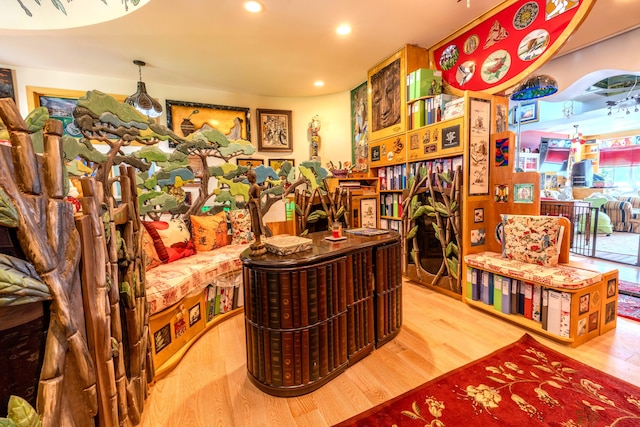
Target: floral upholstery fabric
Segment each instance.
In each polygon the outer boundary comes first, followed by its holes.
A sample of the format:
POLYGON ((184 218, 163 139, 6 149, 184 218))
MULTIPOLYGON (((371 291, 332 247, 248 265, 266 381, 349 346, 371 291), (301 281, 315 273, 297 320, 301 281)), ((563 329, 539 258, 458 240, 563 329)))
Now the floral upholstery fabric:
POLYGON ((251 230, 251 220, 248 210, 235 210, 229 211, 229 219, 232 230, 232 244, 249 244, 253 239, 253 234, 251 230))
POLYGON ((507 215, 503 214, 502 216, 504 227, 504 239, 503 254, 506 258, 544 266, 554 266, 558 264, 559 252, 558 238, 561 227, 557 218, 549 216, 507 215))
POLYGON ((190 256, 195 253, 195 247, 191 238, 191 234, 188 227, 182 219, 172 219, 168 221, 158 221, 142 222, 154 239, 154 244, 159 255, 163 262, 173 262, 178 259, 190 256), (164 250, 167 255, 166 259, 164 256, 161 246, 164 246, 164 250), (160 238, 161 242, 158 242, 156 235, 160 238), (152 229, 156 231, 156 233, 152 233, 152 229))
POLYGON ((151 270, 146 273, 146 295, 151 307, 151 314, 155 314, 180 301, 186 296, 195 292, 202 292, 207 285, 213 282, 217 276, 234 271, 241 271, 242 264, 239 257, 242 251, 248 247, 247 245, 229 245, 211 251, 199 252, 192 256, 167 264, 163 264, 151 270))
POLYGON ((601 273, 576 268, 566 264, 554 266, 543 266, 516 260, 506 259, 500 253, 490 252, 481 252, 481 253, 466 255, 465 260, 469 266, 507 276, 527 281, 533 281, 540 284, 562 289, 579 289, 600 282, 602 278, 601 273))

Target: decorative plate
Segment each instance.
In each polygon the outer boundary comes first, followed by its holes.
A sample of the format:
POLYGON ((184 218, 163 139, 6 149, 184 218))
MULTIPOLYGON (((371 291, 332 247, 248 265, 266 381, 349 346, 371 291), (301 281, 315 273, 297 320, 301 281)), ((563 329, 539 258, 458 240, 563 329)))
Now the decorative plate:
POLYGON ((470 80, 474 76, 476 66, 474 61, 466 61, 457 67, 456 76, 456 80, 461 87, 470 80))
POLYGON ((505 50, 498 50, 487 57, 482 66, 481 73, 482 80, 488 83, 493 83, 502 79, 509 69, 511 65, 511 55, 505 50))
POLYGON ((465 42, 463 48, 464 53, 468 55, 472 54, 477 48, 479 46, 480 42, 479 37, 477 34, 472 34, 474 35, 469 36, 465 42))
POLYGON ((549 33, 543 29, 539 29, 531 32, 524 37, 520 43, 518 49, 518 57, 524 61, 530 61, 541 55, 548 47, 550 39, 549 33))
POLYGON ((509 32, 502 26, 498 20, 495 20, 491 27, 483 48, 486 49, 499 42, 505 39, 509 36, 509 32))
POLYGON ((537 2, 531 1, 522 5, 516 13, 513 20, 513 24, 514 28, 518 30, 522 30, 526 28, 537 18, 539 11, 539 7, 537 2))
POLYGON ((443 52, 441 56, 439 61, 440 65, 443 70, 448 70, 452 68, 458 60, 459 56, 459 48, 455 45, 449 45, 443 52))

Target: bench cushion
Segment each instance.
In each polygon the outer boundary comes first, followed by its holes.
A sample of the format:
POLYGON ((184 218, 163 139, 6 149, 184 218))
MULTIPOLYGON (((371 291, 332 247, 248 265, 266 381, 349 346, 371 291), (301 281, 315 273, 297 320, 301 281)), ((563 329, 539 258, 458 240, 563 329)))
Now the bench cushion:
POLYGON ((150 305, 151 314, 157 313, 175 304, 191 293, 200 292, 218 276, 233 271, 241 271, 242 264, 239 257, 241 253, 249 245, 229 245, 211 251, 199 252, 192 256, 180 259, 171 263, 161 265, 146 272, 146 295, 150 305))
POLYGON ((558 264, 559 254, 559 246, 558 241, 561 237, 559 232, 561 227, 557 217, 549 216, 535 216, 502 214, 504 226, 504 236, 503 255, 507 258, 545 266, 554 266, 558 264))
POLYGON ((597 272, 572 267, 565 264, 560 264, 556 266, 543 266, 505 258, 500 253, 490 252, 481 252, 481 253, 466 255, 465 260, 469 266, 507 276, 537 283, 562 289, 580 289, 599 282, 602 280, 602 275, 597 272))

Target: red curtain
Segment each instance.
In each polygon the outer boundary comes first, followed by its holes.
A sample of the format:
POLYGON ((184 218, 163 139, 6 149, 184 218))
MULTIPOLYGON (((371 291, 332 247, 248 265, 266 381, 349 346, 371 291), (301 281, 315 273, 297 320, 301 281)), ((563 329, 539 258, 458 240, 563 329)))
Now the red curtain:
POLYGON ((600 150, 599 163, 599 167, 623 167, 640 166, 640 145, 636 145, 632 146, 607 148, 600 150))

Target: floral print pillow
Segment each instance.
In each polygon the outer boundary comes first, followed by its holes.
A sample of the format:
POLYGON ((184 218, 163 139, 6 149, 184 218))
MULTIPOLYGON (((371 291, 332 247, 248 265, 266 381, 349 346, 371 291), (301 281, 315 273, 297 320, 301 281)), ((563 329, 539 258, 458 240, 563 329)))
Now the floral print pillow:
POLYGON ((507 258, 534 264, 549 266, 557 266, 559 257, 559 239, 561 239, 561 226, 556 216, 531 216, 502 214, 504 229, 504 243, 503 256, 507 258))
POLYGON ((253 234, 251 230, 251 219, 248 210, 242 209, 238 210, 232 210, 228 212, 230 222, 232 231, 232 244, 249 244, 253 239, 253 234))

